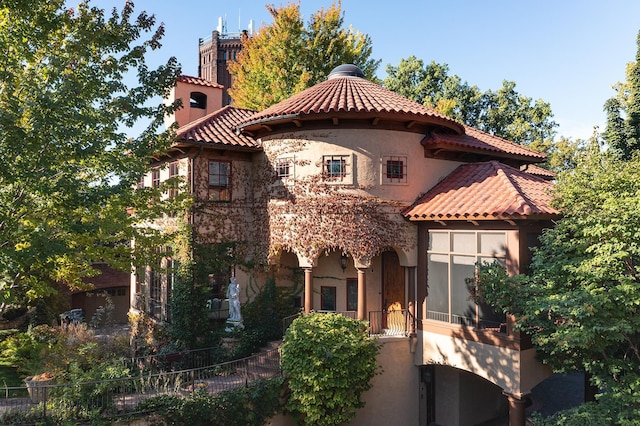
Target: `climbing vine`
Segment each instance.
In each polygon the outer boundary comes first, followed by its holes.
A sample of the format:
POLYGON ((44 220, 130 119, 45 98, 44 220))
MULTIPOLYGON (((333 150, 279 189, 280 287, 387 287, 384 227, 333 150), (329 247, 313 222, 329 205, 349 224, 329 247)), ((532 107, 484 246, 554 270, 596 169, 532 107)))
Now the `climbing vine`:
POLYGON ((416 244, 413 226, 405 221, 400 214, 405 204, 383 199, 370 195, 368 188, 351 185, 336 185, 331 183, 320 173, 296 178, 292 185, 277 185, 276 169, 278 157, 284 154, 291 155, 293 167, 302 167, 310 165, 310 160, 295 158, 295 153, 304 151, 312 141, 284 138, 264 145, 266 163, 262 169, 270 178, 265 180, 270 189, 266 207, 269 248, 269 256, 273 258, 284 249, 309 259, 315 259, 324 252, 338 250, 348 254, 365 265, 376 255, 391 247, 408 250, 416 244))

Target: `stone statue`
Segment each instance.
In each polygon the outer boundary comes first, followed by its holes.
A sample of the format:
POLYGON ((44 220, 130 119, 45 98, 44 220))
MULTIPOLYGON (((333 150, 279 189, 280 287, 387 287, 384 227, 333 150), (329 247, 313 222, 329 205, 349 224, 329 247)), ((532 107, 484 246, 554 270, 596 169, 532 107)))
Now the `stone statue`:
POLYGON ((231 277, 229 285, 227 291, 226 296, 229 302, 229 317, 226 322, 227 322, 226 330, 230 331, 234 328, 243 328, 239 297, 240 293, 240 287, 237 282, 235 277, 231 277))

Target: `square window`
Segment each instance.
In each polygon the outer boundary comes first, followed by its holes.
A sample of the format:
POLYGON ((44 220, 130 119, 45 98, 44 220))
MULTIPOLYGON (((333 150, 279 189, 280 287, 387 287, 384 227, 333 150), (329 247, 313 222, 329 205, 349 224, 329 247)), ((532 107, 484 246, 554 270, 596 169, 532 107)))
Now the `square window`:
POLYGON ((400 160, 388 160, 387 163, 387 179, 404 179, 404 162, 400 160))
POLYGON ((389 155, 382 156, 382 163, 381 161, 382 168, 381 172, 383 184, 407 184, 407 156, 389 155))
POLYGON ((322 173, 325 180, 337 182, 344 182, 350 174, 348 169, 349 167, 348 156, 344 155, 337 155, 333 156, 323 156, 323 169, 322 173))
POLYGON ((276 169, 277 177, 282 180, 286 180, 293 177, 293 163, 292 158, 279 158, 276 163, 276 169))

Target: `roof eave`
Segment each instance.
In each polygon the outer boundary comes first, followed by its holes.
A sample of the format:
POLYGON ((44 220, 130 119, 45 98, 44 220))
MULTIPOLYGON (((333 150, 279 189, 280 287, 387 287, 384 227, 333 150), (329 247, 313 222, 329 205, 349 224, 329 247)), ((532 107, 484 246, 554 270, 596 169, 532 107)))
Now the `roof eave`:
MULTIPOLYGON (((497 149, 484 149, 465 146, 459 146, 447 143, 423 143, 425 157, 429 158, 468 162, 478 162, 498 158, 510 160, 515 165, 519 165, 534 163, 541 163, 545 161, 547 157, 511 153, 497 149)), ((504 163, 511 165, 509 162, 504 163)))
POLYGON ((413 222, 430 222, 444 224, 448 222, 454 222, 458 223, 463 222, 467 223, 497 221, 505 221, 513 224, 524 221, 545 221, 556 220, 560 218, 561 214, 545 213, 534 213, 536 214, 524 215, 515 214, 511 215, 432 215, 426 216, 404 214, 405 218, 413 222))

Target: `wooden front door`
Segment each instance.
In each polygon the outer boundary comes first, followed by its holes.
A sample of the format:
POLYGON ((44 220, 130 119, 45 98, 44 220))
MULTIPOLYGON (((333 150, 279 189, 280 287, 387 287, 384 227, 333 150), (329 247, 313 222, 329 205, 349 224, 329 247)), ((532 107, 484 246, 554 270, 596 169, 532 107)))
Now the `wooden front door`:
POLYGON ((405 303, 405 285, 404 268, 400 266, 399 259, 395 251, 386 251, 382 253, 382 294, 383 298, 382 303, 383 310, 396 309, 402 309, 406 308, 405 303))

